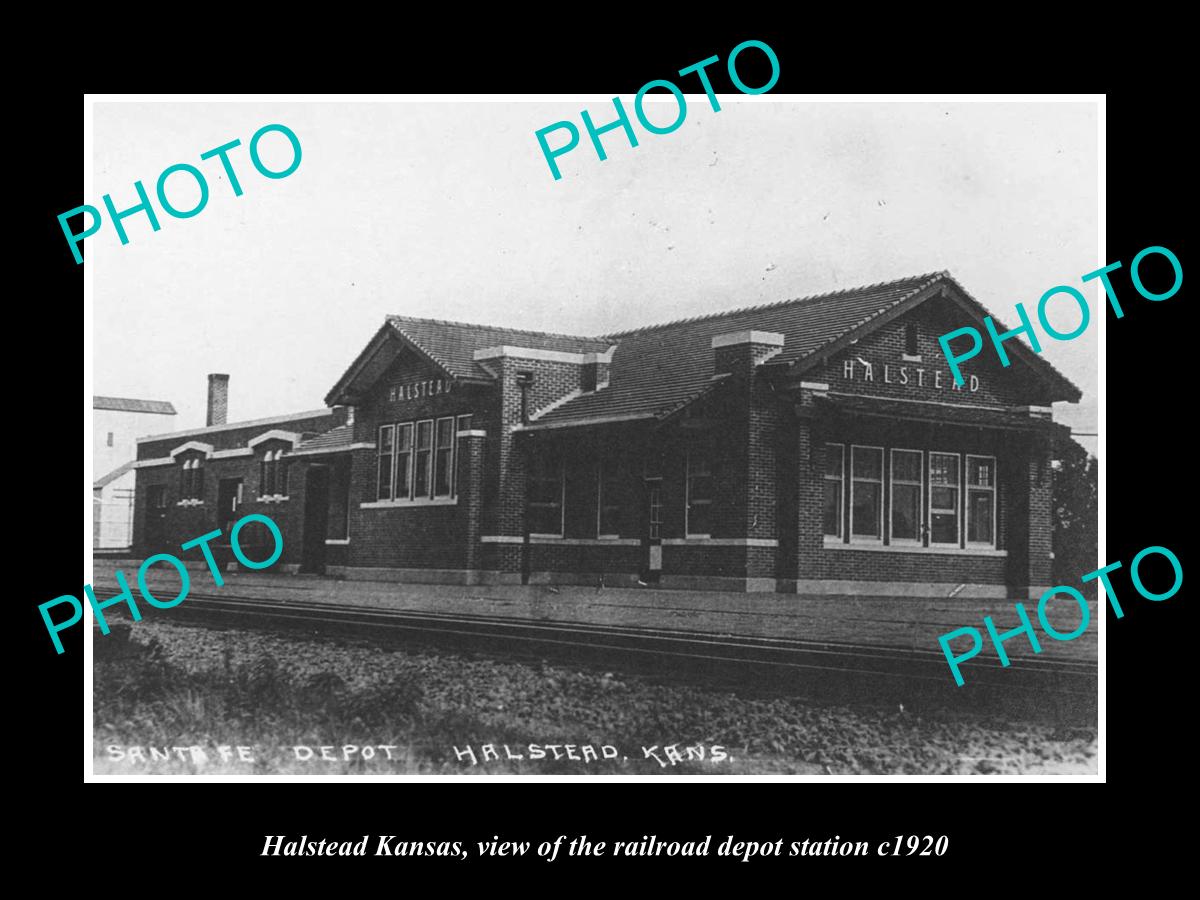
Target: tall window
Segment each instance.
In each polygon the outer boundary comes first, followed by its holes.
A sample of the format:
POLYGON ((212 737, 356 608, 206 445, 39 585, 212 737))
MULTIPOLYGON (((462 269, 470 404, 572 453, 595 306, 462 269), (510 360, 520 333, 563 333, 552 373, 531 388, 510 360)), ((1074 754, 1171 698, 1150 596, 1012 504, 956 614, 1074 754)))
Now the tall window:
POLYGON ((843 509, 844 445, 839 443, 827 443, 825 449, 824 502, 824 535, 841 538, 843 531, 843 509))
POLYGON ((611 537, 620 535, 619 474, 619 466, 612 460, 602 460, 597 466, 597 537, 611 537))
POLYGON ((688 536, 707 537, 711 535, 712 480, 711 464, 709 456, 702 451, 694 451, 687 454, 686 487, 686 513, 685 532, 688 536))
POLYGON ((106 444, 109 448, 114 446, 114 432, 109 431, 111 432, 107 432, 106 444))
POLYGON ((539 456, 532 459, 528 488, 529 530, 531 534, 546 536, 561 537, 563 533, 563 506, 565 481, 562 460, 558 458, 549 459, 539 456))
POLYGON ((919 354, 918 337, 917 328, 915 323, 910 322, 905 325, 905 354, 909 356, 915 356, 919 354))
POLYGON ((184 461, 181 471, 180 480, 180 493, 181 499, 198 501, 203 499, 204 489, 204 472, 201 458, 193 457, 184 461))
POLYGON ((396 457, 394 498, 400 500, 411 499, 412 493, 413 422, 395 425, 395 453, 396 457))
POLYGON ((166 486, 162 484, 149 485, 147 499, 147 507, 154 510, 160 510, 165 509, 167 505, 166 494, 166 486))
POLYGON ((960 537, 959 526, 959 458, 957 454, 930 452, 929 457, 929 511, 930 545, 958 546, 960 537))
POLYGON ((436 423, 436 440, 434 486, 434 496, 450 496, 452 492, 454 469, 455 421, 453 417, 438 419, 436 423))
POLYGON ((416 422, 414 496, 420 498, 430 496, 433 436, 433 420, 416 422))
POLYGON ((995 499, 996 463, 993 457, 967 455, 966 459, 967 491, 967 544, 972 545, 995 547, 995 520, 996 504, 995 499))
POLYGON ((851 538, 865 538, 882 539, 882 508, 883 448, 851 446, 851 538))
POLYGON ((392 475, 394 444, 394 426, 390 425, 380 426, 378 445, 378 490, 377 495, 379 500, 392 499, 392 475))
POLYGON ((282 458, 285 451, 281 449, 276 451, 275 456, 274 465, 276 469, 276 494, 281 497, 288 497, 288 491, 290 461, 282 458))
POLYGON ((890 540, 892 544, 907 543, 919 543, 921 539, 922 457, 921 451, 893 449, 891 453, 891 519, 890 540))

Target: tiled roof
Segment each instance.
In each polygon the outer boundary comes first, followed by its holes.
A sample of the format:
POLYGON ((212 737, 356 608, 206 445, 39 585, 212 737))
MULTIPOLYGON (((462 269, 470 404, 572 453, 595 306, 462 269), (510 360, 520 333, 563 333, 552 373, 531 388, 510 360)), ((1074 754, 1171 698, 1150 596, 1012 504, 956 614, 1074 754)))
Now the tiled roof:
POLYGON ((171 402, 163 401, 97 396, 93 396, 93 409, 172 415, 176 415, 176 411, 171 402))
POLYGON ((457 377, 473 377, 484 373, 474 358, 475 351, 503 345, 576 353, 605 352, 613 342, 603 338, 584 337, 392 315, 387 318, 389 325, 453 375, 457 377))
POLYGON ((771 359, 772 364, 791 364, 855 329, 933 284, 949 277, 945 272, 908 277, 900 280, 687 319, 610 335, 618 344, 613 356, 607 389, 581 396, 550 411, 530 424, 534 427, 564 424, 574 421, 639 416, 663 417, 706 391, 712 383, 712 337, 730 332, 750 330, 783 333, 783 351, 771 359))
POLYGON ((353 425, 342 425, 303 441, 296 446, 295 451, 314 451, 319 450, 332 452, 349 447, 353 438, 353 425))

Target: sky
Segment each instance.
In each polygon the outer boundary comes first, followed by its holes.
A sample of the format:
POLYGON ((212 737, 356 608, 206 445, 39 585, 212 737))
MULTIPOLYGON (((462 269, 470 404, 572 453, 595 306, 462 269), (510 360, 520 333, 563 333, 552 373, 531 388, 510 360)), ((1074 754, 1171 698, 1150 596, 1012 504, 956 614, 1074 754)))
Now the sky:
MULTIPOLYGON (((1084 391, 1080 404, 1056 404, 1055 417, 1077 432, 1096 432, 1098 282, 1083 286, 1079 276, 1103 265, 1098 243, 1097 110, 1091 103, 814 103, 776 97, 721 97, 717 113, 702 94, 688 96, 685 123, 673 134, 651 135, 633 120, 640 146, 630 147, 621 129, 602 136, 609 159, 598 160, 578 115, 586 107, 598 126, 616 117, 610 98, 466 103, 100 102, 94 107, 94 207, 107 192, 118 210, 136 205, 135 180, 152 196, 160 172, 178 162, 197 166, 209 180, 209 204, 191 219, 172 219, 155 203, 162 229, 154 233, 143 213, 124 219, 130 242, 122 247, 110 220, 84 246, 94 283, 94 393, 174 402, 177 429, 203 426, 208 372, 230 374, 230 422, 320 408, 327 392, 390 313, 590 335, 947 269, 980 302, 1011 327, 1020 301, 1035 321, 1038 298, 1056 284, 1076 286, 1090 299, 1093 322, 1079 338, 1061 343, 1042 336, 1043 355, 1084 391), (250 137, 272 122, 291 127, 302 145, 302 163, 288 178, 268 179, 256 172, 247 153, 250 137), (534 132, 561 120, 573 120, 582 133, 580 146, 558 159, 563 179, 553 180, 534 132), (235 139, 242 143, 229 154, 244 193, 235 198, 218 160, 200 161, 200 154, 235 139)), ((265 166, 282 170, 292 159, 287 139, 272 132, 259 145, 265 166)), ((178 209, 194 206, 199 190, 187 174, 168 180, 167 196, 178 209)), ((1066 302, 1049 316, 1059 330, 1072 331, 1080 314, 1066 302)), ((674 101, 646 105, 651 121, 667 125, 677 112, 674 101)), ((1096 438, 1076 438, 1094 454, 1096 438)))

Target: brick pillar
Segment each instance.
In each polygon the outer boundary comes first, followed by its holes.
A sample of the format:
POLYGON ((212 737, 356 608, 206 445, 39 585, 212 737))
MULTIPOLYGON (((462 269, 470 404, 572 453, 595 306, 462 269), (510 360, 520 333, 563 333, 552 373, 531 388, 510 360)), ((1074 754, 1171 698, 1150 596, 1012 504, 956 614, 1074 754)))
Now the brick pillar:
POLYGON ((458 431, 458 466, 457 481, 458 501, 464 520, 463 534, 466 542, 465 569, 475 570, 481 567, 481 556, 480 537, 482 533, 483 487, 486 440, 486 430, 458 431))
POLYGON ((1051 516, 1053 473, 1051 467, 1051 449, 1049 440, 1041 435, 1019 442, 1004 469, 1007 488, 1003 492, 1009 503, 1007 516, 1008 586, 1017 598, 1036 597, 1051 584, 1052 521, 1051 516))
POLYGON ((780 438, 785 410, 764 378, 760 377, 757 367, 781 351, 784 339, 780 333, 745 331, 719 335, 713 338, 714 374, 727 373, 736 382, 730 388, 741 393, 738 405, 745 409, 745 416, 738 425, 739 434, 729 444, 731 456, 726 462, 736 470, 725 474, 736 495, 725 498, 731 509, 726 526, 739 532, 728 536, 749 539, 744 554, 744 572, 748 590, 774 590, 779 576, 778 520, 780 475, 780 438))

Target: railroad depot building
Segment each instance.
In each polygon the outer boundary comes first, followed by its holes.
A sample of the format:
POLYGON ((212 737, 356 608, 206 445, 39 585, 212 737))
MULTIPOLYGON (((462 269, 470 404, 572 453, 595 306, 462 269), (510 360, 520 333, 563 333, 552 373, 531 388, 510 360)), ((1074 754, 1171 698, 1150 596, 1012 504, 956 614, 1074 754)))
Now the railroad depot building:
POLYGON ((1011 367, 984 352, 962 366, 967 383, 957 388, 936 340, 966 323, 981 326, 987 312, 946 272, 710 315, 599 337, 578 337, 390 315, 325 397, 325 409, 253 422, 225 424, 225 376, 210 376, 209 427, 139 440, 134 544, 141 554, 177 550, 180 544, 255 511, 271 516, 285 536, 280 567, 347 578, 464 583, 564 583, 876 595, 1022 596, 1050 585, 1052 458, 1066 431, 1051 420, 1051 403, 1079 400, 1080 390, 1020 341, 1007 341, 1011 367))

